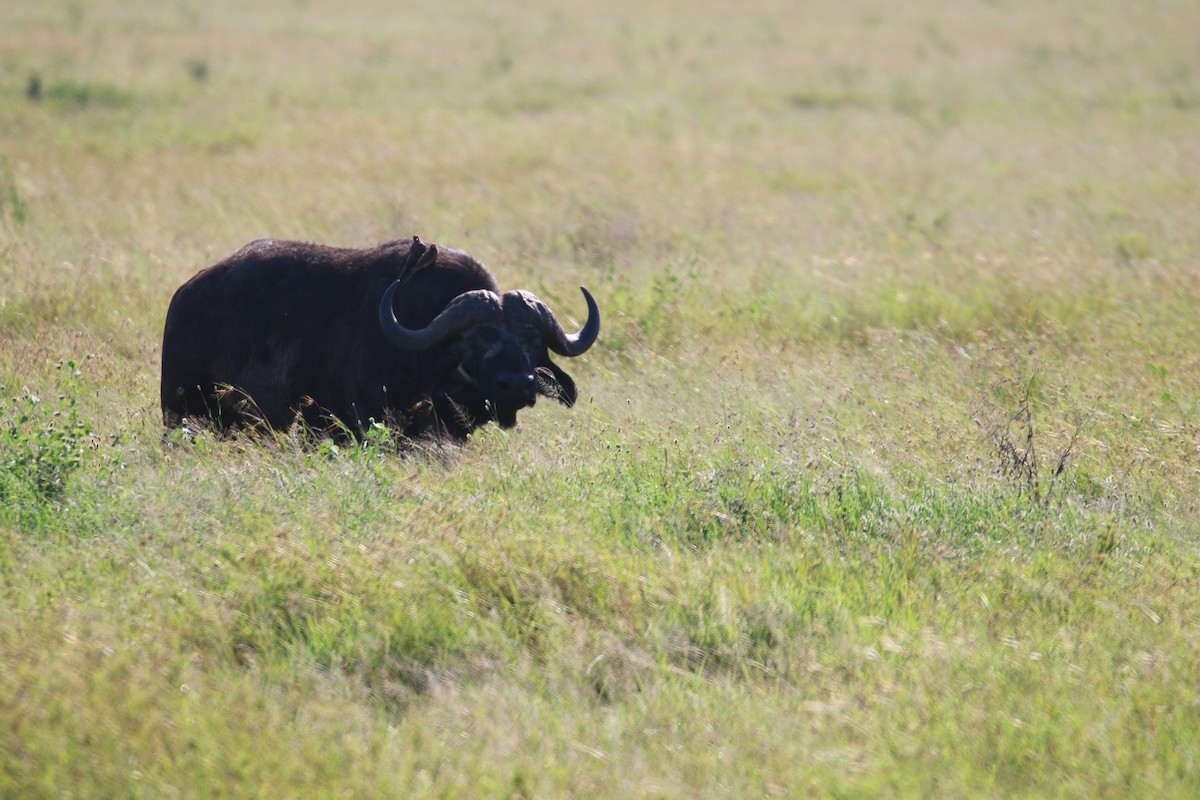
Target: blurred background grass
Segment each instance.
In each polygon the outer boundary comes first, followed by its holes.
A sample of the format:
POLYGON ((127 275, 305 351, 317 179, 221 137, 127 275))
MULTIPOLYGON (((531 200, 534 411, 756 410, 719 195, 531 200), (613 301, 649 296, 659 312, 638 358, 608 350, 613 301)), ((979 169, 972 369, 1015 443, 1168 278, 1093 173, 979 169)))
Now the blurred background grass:
POLYGON ((0 9, 0 440, 0 608, 0 794, 23 796, 305 795, 333 790, 361 796, 597 796, 1195 794, 1197 521, 1200 75, 1193 7, 1188 2, 755 3, 443 4, 12 2, 0 9), (159 334, 170 293, 194 272, 260 235, 361 246, 411 234, 468 250, 489 264, 505 288, 531 288, 574 320, 580 282, 597 294, 606 320, 600 344, 571 366, 584 400, 573 410, 538 406, 512 435, 486 428, 463 451, 396 455, 383 440, 355 449, 277 441, 163 441, 157 404, 159 334))

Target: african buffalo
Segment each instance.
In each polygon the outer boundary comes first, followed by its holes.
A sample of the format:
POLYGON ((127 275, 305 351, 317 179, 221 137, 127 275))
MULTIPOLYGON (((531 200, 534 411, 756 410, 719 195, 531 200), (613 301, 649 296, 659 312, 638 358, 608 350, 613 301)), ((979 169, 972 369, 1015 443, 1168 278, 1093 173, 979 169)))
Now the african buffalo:
POLYGON ((578 334, 566 334, 553 312, 537 296, 521 290, 502 293, 486 266, 462 251, 425 244, 415 237, 360 250, 261 238, 195 275, 177 290, 167 312, 163 337, 161 402, 165 426, 178 428, 187 417, 206 419, 220 430, 265 425, 284 430, 299 418, 312 429, 360 435, 373 421, 390 423, 408 438, 427 433, 462 439, 490 420, 512 428, 518 410, 533 405, 539 393, 573 406, 578 394, 573 380, 550 359, 548 350, 565 357, 579 356, 590 348, 599 334, 600 312, 589 291, 581 287, 588 309, 587 320, 578 334))

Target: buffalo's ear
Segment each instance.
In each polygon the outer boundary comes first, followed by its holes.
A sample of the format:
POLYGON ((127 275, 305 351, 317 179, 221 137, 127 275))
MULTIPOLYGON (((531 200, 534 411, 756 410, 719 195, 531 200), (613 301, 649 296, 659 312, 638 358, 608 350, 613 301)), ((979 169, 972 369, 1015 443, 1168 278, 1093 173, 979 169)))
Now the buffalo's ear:
POLYGON ((536 368, 539 390, 542 394, 556 399, 567 407, 573 406, 577 399, 577 391, 575 383, 571 377, 551 361, 547 361, 546 365, 536 368))

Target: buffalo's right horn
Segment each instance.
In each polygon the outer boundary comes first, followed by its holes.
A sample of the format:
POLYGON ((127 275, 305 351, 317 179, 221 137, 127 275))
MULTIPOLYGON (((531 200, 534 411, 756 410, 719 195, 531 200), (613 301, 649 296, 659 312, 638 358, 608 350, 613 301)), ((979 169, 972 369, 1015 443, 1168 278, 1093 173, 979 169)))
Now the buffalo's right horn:
POLYGON ((576 357, 587 351, 597 339, 600 329, 600 314, 597 303, 585 287, 580 287, 588 307, 588 317, 580 331, 574 334, 567 334, 551 309, 534 294, 521 290, 505 292, 503 303, 507 316, 532 323, 540 330, 544 342, 551 351, 567 357, 576 357))
POLYGON ((428 349, 455 336, 472 327, 482 324, 502 324, 504 317, 500 299, 495 293, 482 289, 469 291, 459 295, 423 329, 408 329, 401 325, 396 318, 393 307, 394 294, 403 281, 397 280, 390 285, 382 297, 379 309, 379 321, 384 335, 396 348, 413 351, 428 349))

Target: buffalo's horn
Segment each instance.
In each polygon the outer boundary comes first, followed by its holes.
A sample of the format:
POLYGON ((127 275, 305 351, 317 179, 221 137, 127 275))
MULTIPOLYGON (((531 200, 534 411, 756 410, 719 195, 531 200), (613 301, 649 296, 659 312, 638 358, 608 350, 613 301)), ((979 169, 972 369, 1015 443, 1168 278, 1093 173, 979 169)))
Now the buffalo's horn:
POLYGON ((577 334, 567 334, 550 308, 532 293, 515 289, 504 294, 503 304, 506 315, 525 319, 533 324, 541 331, 544 342, 549 349, 558 354, 569 357, 579 356, 588 350, 598 337, 600 326, 600 313, 596 302, 586 288, 580 286, 588 307, 588 317, 582 329, 577 334))
POLYGON ((397 280, 390 285, 382 297, 379 309, 379 321, 385 337, 398 349, 414 351, 427 349, 447 340, 474 326, 482 324, 503 324, 503 315, 500 298, 493 292, 486 290, 472 290, 459 295, 423 329, 409 329, 402 326, 395 317, 393 306, 394 293, 403 281, 397 280))

